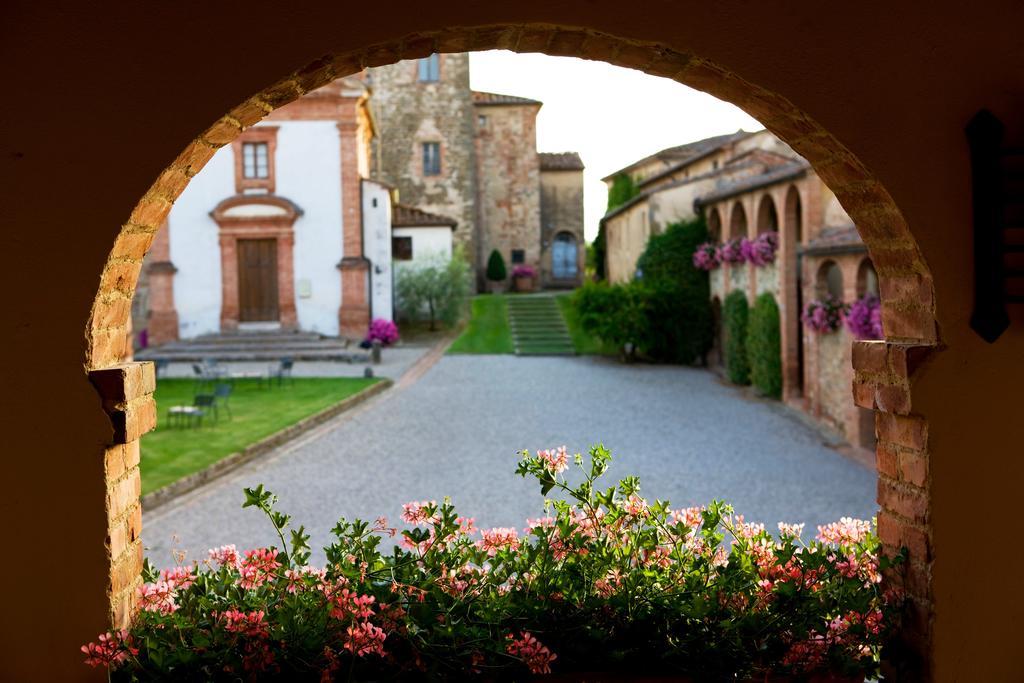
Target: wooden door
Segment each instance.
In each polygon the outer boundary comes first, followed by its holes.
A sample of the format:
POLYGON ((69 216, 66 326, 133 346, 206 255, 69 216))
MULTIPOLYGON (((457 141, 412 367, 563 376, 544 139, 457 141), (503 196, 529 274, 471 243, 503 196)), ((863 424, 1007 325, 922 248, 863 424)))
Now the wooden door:
POLYGON ((279 321, 277 271, 277 239, 249 239, 237 241, 239 300, 239 322, 279 321))
POLYGON ((575 237, 567 233, 560 233, 555 238, 552 248, 552 276, 557 279, 574 279, 577 274, 577 247, 575 237))

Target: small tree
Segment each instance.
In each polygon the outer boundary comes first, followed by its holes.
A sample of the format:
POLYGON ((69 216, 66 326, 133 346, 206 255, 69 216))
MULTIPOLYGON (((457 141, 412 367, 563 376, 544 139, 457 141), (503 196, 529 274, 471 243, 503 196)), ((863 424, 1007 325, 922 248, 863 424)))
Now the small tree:
POLYGON ((449 326, 455 325, 466 311, 471 286, 469 265, 459 248, 451 258, 435 257, 426 259, 423 264, 404 269, 399 273, 396 285, 398 306, 403 315, 410 320, 425 319, 429 321, 429 330, 436 330, 438 320, 449 326))
POLYGON ((749 309, 746 295, 741 291, 735 290, 726 297, 724 302, 723 311, 725 333, 725 352, 727 373, 731 382, 740 385, 746 385, 750 383, 750 370, 746 345, 749 309))
POLYGON ((486 273, 486 277, 489 281, 496 282, 501 282, 507 280, 507 274, 505 262, 500 252, 495 248, 490 254, 487 264, 486 273))
POLYGON ((767 397, 780 398, 782 390, 781 339, 779 310, 773 295, 769 293, 763 293, 757 298, 753 307, 750 311, 747 341, 747 350, 750 368, 750 380, 759 393, 767 397))

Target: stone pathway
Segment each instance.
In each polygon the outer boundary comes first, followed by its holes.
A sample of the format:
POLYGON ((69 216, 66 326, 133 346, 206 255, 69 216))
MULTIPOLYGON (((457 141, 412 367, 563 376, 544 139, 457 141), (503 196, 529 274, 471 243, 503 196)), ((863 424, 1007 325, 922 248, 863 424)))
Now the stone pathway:
POLYGON ((535 295, 509 295, 508 300, 508 315, 516 355, 575 355, 575 349, 560 309, 554 296, 550 294, 537 294, 535 295))
POLYGON ((145 516, 143 538, 152 561, 161 566, 171 563, 171 548, 187 549, 190 558, 202 557, 210 547, 232 542, 244 548, 276 541, 269 524, 251 509, 241 510, 242 487, 263 483, 281 498, 280 506, 313 534, 314 561, 323 562, 319 546, 328 541, 328 531, 340 516, 372 519, 381 513, 396 521, 403 502, 451 496, 461 513, 475 517, 479 526, 523 526, 526 516, 537 516, 542 502, 535 484, 513 476, 517 449, 567 445, 575 451, 601 441, 616 454, 608 479, 634 474, 641 478, 645 497, 670 499, 674 506, 701 504, 715 498, 727 499, 750 521, 764 521, 773 529, 777 521, 806 521, 809 529, 845 515, 869 518, 875 513, 875 473, 823 446, 822 437, 775 403, 752 400, 706 371, 687 368, 622 364, 594 357, 445 356, 416 383, 392 391, 346 415, 343 420, 288 445, 278 453, 145 516))

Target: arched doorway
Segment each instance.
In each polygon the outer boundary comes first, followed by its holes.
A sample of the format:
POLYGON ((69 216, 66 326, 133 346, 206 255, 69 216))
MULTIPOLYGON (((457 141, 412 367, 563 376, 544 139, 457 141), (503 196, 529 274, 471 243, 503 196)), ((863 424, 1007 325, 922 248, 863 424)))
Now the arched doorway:
POLYGON ((552 244, 551 256, 552 260, 552 275, 555 280, 576 280, 578 269, 578 247, 575 235, 567 232, 560 232, 555 237, 552 244))
MULTIPOLYGON (((351 73, 368 64, 386 63, 399 57, 422 56, 447 49, 482 49, 499 46, 525 51, 538 50, 592 56, 641 68, 660 75, 668 75, 739 102, 780 133, 813 162, 842 157, 844 164, 830 173, 824 169, 822 175, 836 179, 836 192, 849 198, 852 214, 863 213, 863 226, 880 228, 882 234, 905 231, 906 244, 898 250, 916 263, 921 261, 906 226, 893 218, 899 214, 886 194, 866 195, 860 191, 865 181, 875 182, 854 157, 823 131, 812 140, 801 130, 811 120, 781 98, 773 98, 741 81, 727 78, 728 74, 707 62, 691 63, 691 57, 660 49, 656 43, 641 45, 624 41, 614 50, 587 50, 591 36, 580 30, 574 40, 573 29, 508 27, 497 30, 458 29, 386 43, 373 49, 364 47, 312 64, 232 110, 180 155, 139 203, 127 229, 118 236, 89 323, 88 367, 98 370, 128 359, 123 346, 112 342, 128 323, 110 306, 116 287, 132 286, 138 273, 138 263, 151 242, 153 230, 138 230, 159 221, 188 179, 205 163, 216 146, 232 139, 245 127, 259 120, 266 112, 289 101, 338 74, 351 73), (737 94, 737 83, 741 92, 748 88, 759 96, 737 94), (636 60, 636 51, 647 54, 649 58, 636 60), (108 278, 107 272, 121 273, 108 278)), ((114 614, 124 619, 130 599, 135 555, 115 554, 111 548, 112 562, 119 568, 116 575, 128 577, 127 584, 113 586, 114 614)), ((932 340, 935 333, 930 311, 912 329, 911 337, 932 340)), ((133 502, 129 500, 123 510, 114 510, 114 519, 123 520, 131 511, 133 502)), ((737 216, 742 216, 743 236, 746 232, 746 215, 741 205, 729 225, 734 228, 737 216)), ((611 45, 619 45, 618 39, 606 36, 611 45)))

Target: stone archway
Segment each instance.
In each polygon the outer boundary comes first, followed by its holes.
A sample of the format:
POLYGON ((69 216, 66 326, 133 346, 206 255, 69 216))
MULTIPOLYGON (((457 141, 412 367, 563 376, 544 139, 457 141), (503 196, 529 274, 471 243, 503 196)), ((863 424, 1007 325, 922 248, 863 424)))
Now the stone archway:
MULTIPOLYGON (((175 198, 215 152, 268 113, 329 82, 367 67, 444 52, 497 48, 598 59, 676 80, 730 101, 749 112, 811 162, 853 218, 877 266, 884 296, 883 313, 888 341, 857 344, 854 354, 857 404, 886 413, 877 421, 882 447, 892 442, 919 458, 926 458, 926 444, 920 439, 908 441, 905 434, 927 429, 923 418, 911 415, 908 356, 936 341, 932 278, 910 230, 889 194, 850 150, 782 95, 757 86, 709 60, 673 50, 656 42, 624 38, 594 31, 551 25, 503 25, 458 28, 409 34, 374 45, 355 45, 306 65, 230 110, 189 144, 161 174, 137 204, 116 239, 105 266, 86 329, 86 364, 117 428, 106 457, 119 460, 123 465, 107 468, 107 506, 111 617, 116 625, 128 620, 141 564, 137 458, 125 460, 125 453, 138 451, 137 439, 154 423, 151 370, 130 361, 128 308, 143 258, 175 198)), ((915 600, 919 633, 927 631, 931 612, 929 496, 926 480, 908 480, 883 471, 879 489, 879 530, 890 552, 902 544, 910 547, 913 580, 909 585, 915 600)), ((919 637, 927 648, 928 635, 919 637)))

